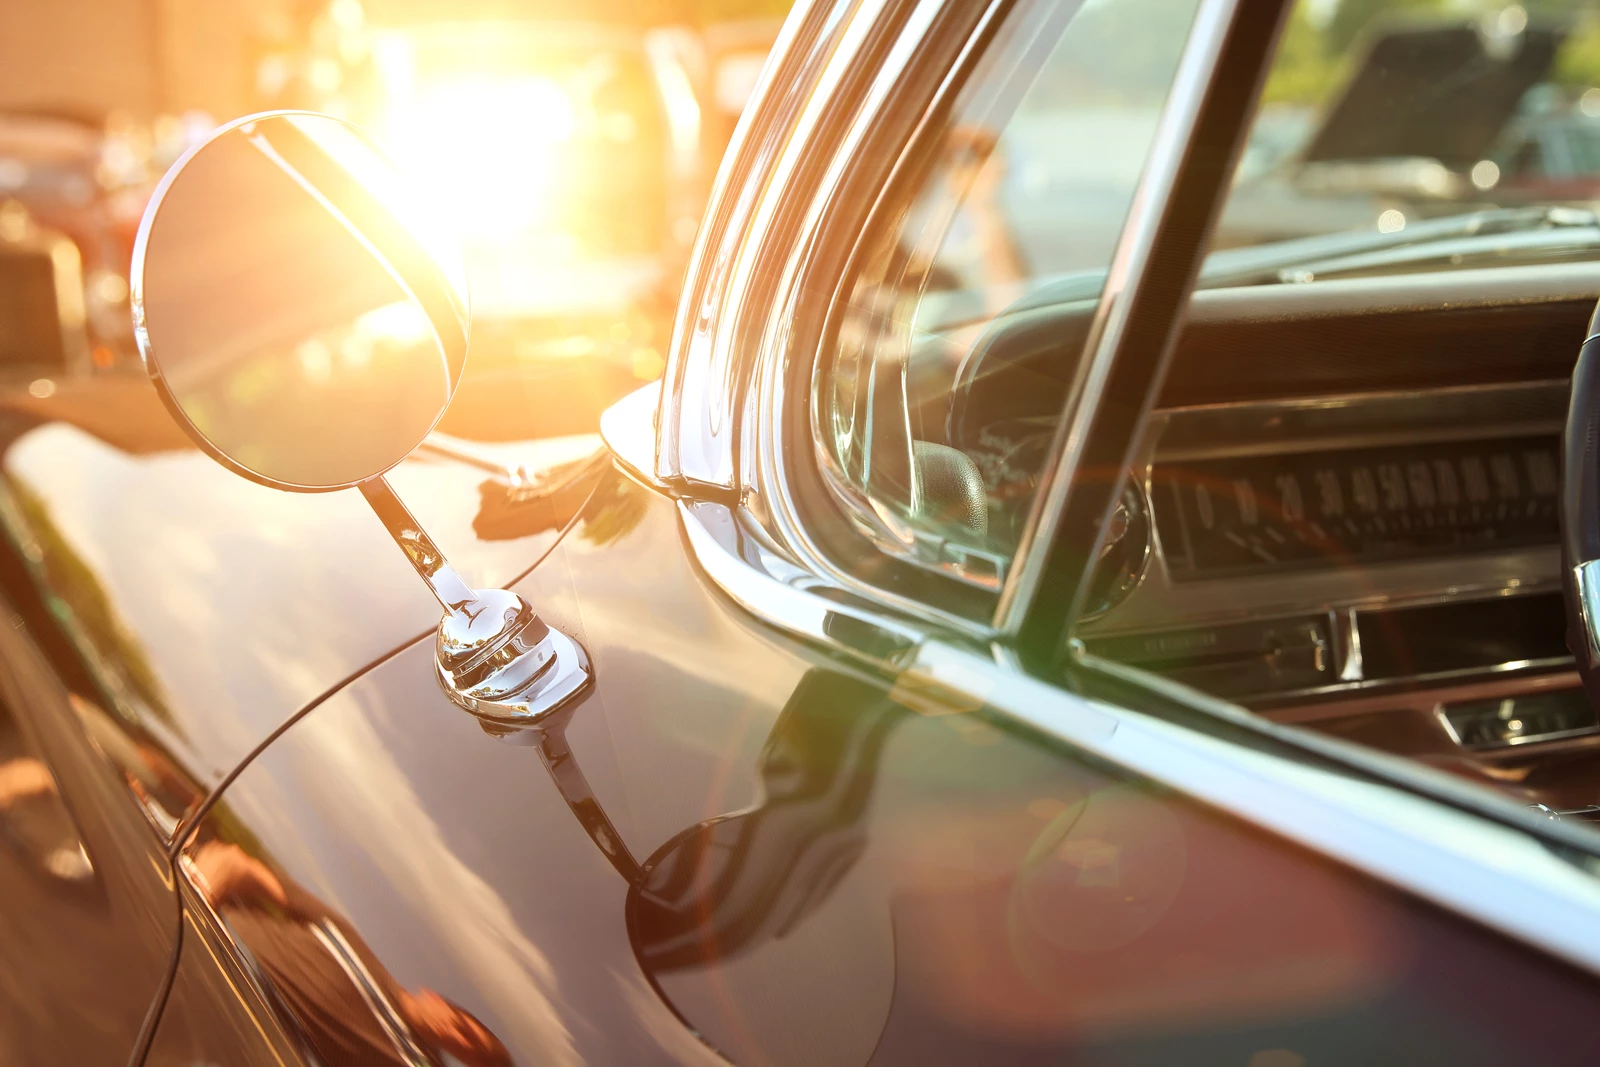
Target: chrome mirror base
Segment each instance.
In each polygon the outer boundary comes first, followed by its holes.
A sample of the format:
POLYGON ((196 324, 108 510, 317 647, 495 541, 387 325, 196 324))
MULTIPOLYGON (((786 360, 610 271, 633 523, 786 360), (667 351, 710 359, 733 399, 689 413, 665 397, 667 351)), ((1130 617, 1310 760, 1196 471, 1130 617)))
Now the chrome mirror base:
POLYGON ((437 631, 437 677, 451 701, 485 721, 512 726, 532 725, 553 712, 586 688, 593 676, 587 654, 574 639, 549 627, 520 595, 506 590, 475 591, 466 585, 382 476, 361 483, 359 488, 398 545, 446 611, 437 631))
POLYGON ((505 725, 529 725, 540 721, 587 688, 592 678, 589 660, 581 646, 569 636, 547 626, 519 595, 502 589, 479 592, 477 604, 465 610, 448 613, 440 623, 437 639, 437 673, 441 686, 454 703, 482 719, 505 725))

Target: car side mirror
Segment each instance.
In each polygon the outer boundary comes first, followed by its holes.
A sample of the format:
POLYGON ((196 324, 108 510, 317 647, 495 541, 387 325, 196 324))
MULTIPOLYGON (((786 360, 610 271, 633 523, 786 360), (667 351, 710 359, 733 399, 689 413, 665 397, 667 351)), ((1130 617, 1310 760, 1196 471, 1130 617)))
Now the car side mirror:
POLYGON ((505 590, 475 591, 464 583, 382 476, 417 447, 444 414, 464 370, 470 332, 468 290, 459 252, 418 194, 363 131, 335 118, 311 113, 277 112, 246 117, 222 127, 172 166, 146 208, 133 253, 130 293, 136 339, 148 373, 170 413, 203 451, 236 474, 274 488, 305 493, 358 488, 445 609, 437 634, 438 678, 454 702, 485 719, 521 725, 546 716, 587 686, 592 672, 579 644, 547 626, 519 595, 505 590))

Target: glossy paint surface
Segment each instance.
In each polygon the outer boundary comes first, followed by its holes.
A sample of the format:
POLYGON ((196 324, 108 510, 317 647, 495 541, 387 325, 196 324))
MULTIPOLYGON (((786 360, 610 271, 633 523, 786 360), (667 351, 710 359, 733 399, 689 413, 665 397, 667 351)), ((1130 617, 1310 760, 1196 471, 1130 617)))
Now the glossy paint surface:
POLYGON ((198 1064, 245 1065, 252 1067, 300 1063, 303 1047, 279 1025, 271 1009, 239 965, 233 950, 202 921, 204 915, 191 906, 186 911, 180 959, 159 1023, 144 1062, 145 1067, 194 1067, 198 1064))
POLYGON ((71 690, 42 652, 20 616, 0 600, 0 898, 0 1064, 122 1065, 132 1051, 147 1009, 165 976, 177 934, 178 910, 158 832, 133 802, 129 784, 103 756, 102 743, 116 744, 106 708, 71 690))
POLYGON ((493 738, 430 685, 431 652, 419 645, 372 672, 305 718, 241 775, 187 856, 211 918, 248 948, 263 982, 292 1006, 309 1045, 352 1062, 404 1062, 404 1050, 471 1063, 712 1063, 785 1064, 1584 1063, 1600 1054, 1595 981, 1189 801, 1021 733, 983 710, 932 715, 915 695, 794 646, 721 600, 689 563, 671 503, 618 478, 602 487, 580 527, 519 589, 553 623, 581 637, 595 662, 596 688, 542 733, 493 738), (348 1011, 360 988, 370 1019, 348 1011))
MULTIPOLYGON (((170 421, 148 382, 110 378, 63 386, 47 402, 19 395, 0 395, 0 518, 28 571, 27 580, 92 672, 108 706, 149 735, 199 790, 209 787, 283 719, 340 679, 438 623, 439 608, 356 491, 301 496, 269 489, 234 476, 192 447, 170 421)), ((389 479, 468 583, 495 587, 516 578, 551 542, 559 525, 547 508, 509 506, 486 470, 423 450, 394 470, 389 479)), ((591 454, 599 441, 586 437, 497 446, 496 454, 534 470, 591 454)))

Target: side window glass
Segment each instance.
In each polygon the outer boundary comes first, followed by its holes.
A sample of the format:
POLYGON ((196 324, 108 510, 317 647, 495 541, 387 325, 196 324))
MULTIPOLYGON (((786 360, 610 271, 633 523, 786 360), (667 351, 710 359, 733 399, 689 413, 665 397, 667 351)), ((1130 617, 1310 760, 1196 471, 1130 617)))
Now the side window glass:
POLYGON ((1192 23, 1197 0, 1069 0, 1025 7, 1010 19, 963 90, 941 135, 907 187, 891 195, 896 208, 858 265, 831 352, 825 352, 813 408, 824 468, 853 518, 888 552, 981 586, 998 589, 1012 558, 1036 491, 1040 466, 1080 366, 1087 332, 1192 23))

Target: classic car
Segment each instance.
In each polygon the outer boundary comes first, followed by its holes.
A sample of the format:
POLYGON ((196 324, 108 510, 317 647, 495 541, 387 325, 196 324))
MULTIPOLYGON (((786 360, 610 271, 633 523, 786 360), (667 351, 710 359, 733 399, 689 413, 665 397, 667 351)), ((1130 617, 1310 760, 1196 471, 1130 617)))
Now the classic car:
POLYGON ((36 280, 55 275, 55 300, 37 295, 8 302, 0 343, 15 341, 34 350, 0 352, 6 364, 31 363, 38 373, 58 378, 138 360, 127 305, 127 273, 133 239, 150 188, 160 168, 146 180, 145 162, 127 128, 86 116, 24 111, 0 111, 0 254, 13 286, 30 284, 22 275, 33 274, 36 280), (43 346, 27 334, 32 328, 67 334, 62 344, 43 346))
POLYGON ((165 1064, 1580 1064, 1600 1057, 1600 732, 1586 685, 1600 680, 1599 342, 1586 340, 1600 287, 1593 216, 1548 205, 1207 253, 1289 5, 1278 0, 814 0, 788 18, 721 169, 684 287, 665 376, 607 410, 596 434, 491 442, 435 431, 469 354, 469 287, 431 206, 361 130, 316 113, 264 113, 224 126, 167 173, 139 230, 130 299, 148 380, 97 379, 116 404, 64 394, 0 408, 0 593, 0 1063, 165 1064), (1050 209, 1048 191, 1100 183, 1093 218, 1050 209))

